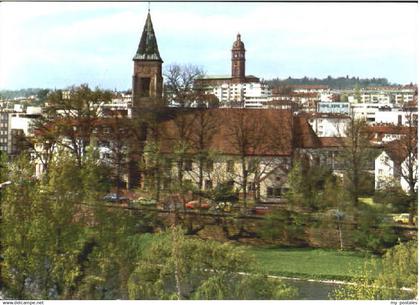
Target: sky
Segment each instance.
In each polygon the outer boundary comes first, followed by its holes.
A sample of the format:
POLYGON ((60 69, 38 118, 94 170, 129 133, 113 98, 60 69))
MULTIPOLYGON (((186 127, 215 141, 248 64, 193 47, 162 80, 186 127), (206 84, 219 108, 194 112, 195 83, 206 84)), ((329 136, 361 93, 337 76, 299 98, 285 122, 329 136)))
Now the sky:
MULTIPOLYGON (((209 75, 230 75, 230 52, 237 33, 241 34, 246 50, 246 74, 251 74, 263 79, 295 77, 311 77, 324 78, 328 76, 383 77, 394 83, 406 84, 417 81, 417 72, 418 8, 417 3, 195 3, 178 2, 174 3, 152 3, 150 7, 152 19, 164 67, 173 64, 191 64, 199 66, 209 75)), ((84 83, 105 89, 125 90, 130 88, 133 66, 132 59, 136 51, 147 14, 148 4, 144 2, 105 2, 71 3, 1 2, 0 7, 0 89, 39 88, 63 88, 84 83)))

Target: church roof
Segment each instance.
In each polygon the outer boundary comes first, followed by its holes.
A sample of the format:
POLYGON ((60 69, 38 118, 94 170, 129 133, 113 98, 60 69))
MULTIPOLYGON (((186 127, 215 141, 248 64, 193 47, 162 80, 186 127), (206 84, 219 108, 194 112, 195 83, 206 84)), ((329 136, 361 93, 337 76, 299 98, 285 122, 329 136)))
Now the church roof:
POLYGON ((144 26, 142 34, 138 48, 133 60, 162 61, 159 53, 158 46, 151 19, 150 11, 147 16, 146 22, 144 26))
MULTIPOLYGON (((291 123, 293 115, 291 111, 276 109, 271 110, 263 109, 223 108, 217 108, 215 109, 188 109, 188 112, 174 114, 174 118, 162 122, 159 129, 162 133, 161 144, 161 153, 171 153, 176 149, 177 141, 180 131, 187 135, 186 138, 191 139, 192 143, 196 142, 197 135, 203 127, 198 113, 205 112, 206 118, 206 130, 212 134, 209 138, 208 149, 219 153, 223 155, 240 155, 243 146, 246 156, 290 156, 293 151, 293 127, 291 123), (247 133, 244 140, 242 133, 247 133), (185 125, 188 128, 180 128, 185 125), (247 143, 242 146, 242 142, 247 143)), ((197 153, 192 144, 189 153, 197 153)))

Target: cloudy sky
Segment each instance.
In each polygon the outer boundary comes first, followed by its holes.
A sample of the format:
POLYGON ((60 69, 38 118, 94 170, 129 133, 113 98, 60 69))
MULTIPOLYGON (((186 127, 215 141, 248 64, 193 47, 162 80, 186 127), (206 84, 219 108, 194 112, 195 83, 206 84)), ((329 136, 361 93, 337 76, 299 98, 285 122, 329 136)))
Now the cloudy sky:
MULTIPOLYGON (((246 46, 247 74, 252 74, 264 79, 308 76, 321 78, 329 76, 387 77, 391 82, 402 83, 417 82, 416 48, 418 11, 416 3, 210 3, 151 3, 152 19, 164 65, 174 63, 199 65, 209 74, 230 74, 230 49, 239 31, 246 46)), ((131 87, 132 58, 136 50, 147 13, 147 3, 103 3, 99 2, 81 3, 22 3, 2 2, 0 6, 0 89, 12 89, 34 87, 61 88, 76 84, 87 83, 93 87, 124 90, 131 87)))

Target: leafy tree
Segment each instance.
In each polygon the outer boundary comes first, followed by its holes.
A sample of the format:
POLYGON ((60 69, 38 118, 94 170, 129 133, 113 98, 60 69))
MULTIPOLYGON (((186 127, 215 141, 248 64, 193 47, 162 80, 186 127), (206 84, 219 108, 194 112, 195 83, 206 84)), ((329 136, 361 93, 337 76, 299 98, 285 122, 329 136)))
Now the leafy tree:
POLYGON ((10 296, 20 298, 69 298, 74 285, 74 281, 79 271, 78 256, 84 243, 83 230, 80 221, 76 216, 80 210, 81 192, 78 184, 79 178, 78 171, 75 171, 76 162, 64 156, 59 161, 55 161, 50 168, 50 179, 37 182, 32 177, 33 168, 24 157, 20 158, 12 164, 9 178, 12 182, 6 193, 3 207, 4 215, 2 226, 4 246, 3 252, 4 262, 3 276, 7 284, 7 292, 10 296), (15 221, 20 218, 20 222, 15 221))
POLYGON ((33 168, 28 165, 28 160, 22 157, 18 159, 8 168, 7 179, 14 182, 9 187, 2 191, 2 223, 1 221, 2 253, 3 258, 2 265, 2 280, 6 288, 6 295, 20 299, 31 298, 31 294, 27 292, 26 282, 29 277, 34 274, 33 259, 33 245, 30 232, 31 208, 34 202, 35 194, 35 181, 31 179, 33 168), (19 222, 15 221, 19 218, 19 222))
POLYGON ((351 238, 356 247, 374 252, 374 253, 379 254, 383 253, 384 249, 394 245, 397 241, 397 236, 391 224, 386 220, 382 211, 378 211, 373 208, 368 206, 364 207, 361 206, 348 216, 354 219, 356 225, 351 232, 351 238))
POLYGON ((261 225, 258 230, 259 235, 263 238, 273 243, 277 240, 287 245, 305 244, 304 240, 305 232, 305 226, 309 224, 307 224, 308 218, 300 213, 295 212, 283 209, 280 209, 275 211, 264 217, 264 219, 261 225))
POLYGON ((245 253, 242 249, 234 247, 228 244, 222 244, 215 242, 202 241, 194 238, 186 238, 179 228, 173 228, 172 232, 159 235, 156 240, 150 246, 131 275, 129 282, 129 293, 130 299, 269 299, 277 298, 288 299, 295 297, 295 291, 282 283, 266 277, 256 269, 254 260, 245 253))
POLYGON ((340 249, 344 250, 345 239, 344 232, 344 223, 348 220, 351 210, 349 205, 349 201, 344 190, 341 182, 338 178, 334 176, 329 176, 326 180, 323 193, 322 192, 323 211, 324 215, 321 216, 321 226, 326 224, 328 227, 335 226, 338 234, 340 245, 340 249))
POLYGON ((74 156, 68 153, 57 154, 50 165, 49 175, 35 181, 32 177, 33 168, 25 157, 19 158, 9 166, 7 177, 13 182, 5 191, 3 203, 3 220, 1 225, 3 249, 2 277, 5 283, 7 296, 22 299, 26 298, 57 299, 112 299, 128 297, 126 283, 137 259, 140 246, 139 233, 144 232, 145 224, 149 220, 143 215, 133 215, 124 210, 107 207, 101 199, 109 186, 107 182, 107 171, 99 164, 96 150, 89 146, 83 161, 84 167, 80 169, 74 156))
POLYGON ((387 185, 383 188, 379 190, 375 191, 373 198, 373 202, 381 204, 386 208, 389 206, 389 211, 396 213, 401 213, 406 212, 407 208, 409 205, 410 198, 399 185, 393 183, 387 185))
POLYGON ((367 264, 355 285, 346 285, 336 290, 332 293, 331 298, 335 299, 350 300, 379 300, 402 299, 413 299, 417 294, 417 290, 418 276, 417 272, 418 268, 418 258, 417 241, 410 241, 410 242, 398 244, 393 248, 388 250, 383 257, 381 264, 371 263, 367 264))
POLYGON ((304 209, 314 211, 320 209, 324 203, 322 200, 322 192, 326 180, 331 174, 328 169, 321 166, 315 166, 317 165, 310 166, 299 160, 296 160, 288 176, 288 181, 289 189, 286 195, 290 207, 304 209))
POLYGON ((84 254, 85 259, 82 270, 83 272, 78 279, 78 288, 75 292, 75 298, 82 299, 128 299, 127 285, 127 281, 136 261, 139 251, 140 244, 137 226, 140 222, 135 215, 130 215, 126 211, 116 208, 104 208, 103 202, 99 202, 94 209, 94 218, 88 233, 89 239, 84 254))

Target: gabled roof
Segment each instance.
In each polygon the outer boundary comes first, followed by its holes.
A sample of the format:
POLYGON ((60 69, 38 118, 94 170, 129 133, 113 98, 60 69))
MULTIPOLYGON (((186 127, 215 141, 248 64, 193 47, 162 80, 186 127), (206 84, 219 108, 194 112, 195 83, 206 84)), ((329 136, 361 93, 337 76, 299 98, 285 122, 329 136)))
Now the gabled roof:
MULTIPOLYGON (((283 110, 277 109, 273 110, 261 109, 227 108, 219 108, 217 109, 191 109, 187 112, 177 114, 176 116, 161 123, 161 127, 158 129, 162 132, 161 145, 161 152, 169 154, 173 152, 179 138, 180 130, 180 121, 186 128, 182 131, 188 135, 188 139, 192 139, 197 132, 199 132, 200 128, 197 118, 200 112, 206 112, 207 115, 211 115, 213 120, 210 140, 207 149, 217 152, 224 155, 241 155, 238 140, 244 134, 243 141, 248 141, 245 154, 248 156, 291 156, 293 152, 293 132, 292 119, 293 115, 290 110, 283 110)), ((196 153, 196 150, 190 145, 189 153, 196 153)))
POLYGON ((350 120, 350 116, 346 114, 340 113, 322 112, 308 112, 306 113, 305 114, 306 118, 310 119, 311 118, 333 119, 348 120, 350 120))
POLYGON ((137 51, 133 59, 134 60, 158 61, 163 62, 161 58, 159 53, 158 46, 151 19, 150 12, 148 13, 146 21, 137 51))
POLYGON ((345 138, 337 137, 319 137, 320 142, 322 147, 324 148, 343 147, 345 138))
POLYGON ((383 124, 379 125, 372 125, 368 127, 368 128, 371 133, 386 134, 408 134, 410 129, 410 127, 391 124, 383 124))
POLYGON ((318 137, 315 133, 304 115, 299 115, 294 117, 293 131, 294 135, 294 146, 297 148, 321 148, 321 143, 318 137))

